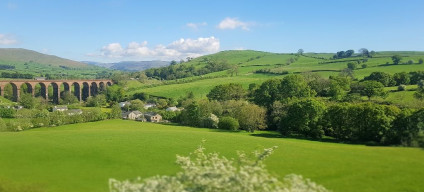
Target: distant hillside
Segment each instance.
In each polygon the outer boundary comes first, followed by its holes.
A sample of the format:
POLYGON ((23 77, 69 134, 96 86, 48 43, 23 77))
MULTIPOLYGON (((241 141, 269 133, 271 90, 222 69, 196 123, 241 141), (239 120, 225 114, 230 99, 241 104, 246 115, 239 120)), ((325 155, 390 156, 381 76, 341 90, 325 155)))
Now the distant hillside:
MULTIPOLYGON (((17 48, 0 48, 0 73, 7 73, 11 74, 13 73, 30 74, 34 76, 47 76, 47 75, 51 78, 100 78, 100 75, 105 78, 109 73, 109 69, 91 65, 84 63, 62 58, 52 55, 43 54, 35 51, 25 49, 17 48)), ((10 74, 9 76, 1 76, 1 78, 10 78, 10 74)))
POLYGON ((116 63, 103 63, 87 61, 83 61, 83 63, 99 66, 122 71, 140 71, 152 68, 155 68, 167 66, 170 64, 170 61, 161 61, 157 60, 159 61, 124 61, 116 63))
POLYGON ((25 49, 15 48, 0 48, 0 61, 5 62, 9 61, 16 62, 37 63, 49 65, 54 66, 65 66, 73 68, 81 68, 88 67, 88 65, 87 64, 62 58, 52 55, 43 54, 35 51, 25 49))

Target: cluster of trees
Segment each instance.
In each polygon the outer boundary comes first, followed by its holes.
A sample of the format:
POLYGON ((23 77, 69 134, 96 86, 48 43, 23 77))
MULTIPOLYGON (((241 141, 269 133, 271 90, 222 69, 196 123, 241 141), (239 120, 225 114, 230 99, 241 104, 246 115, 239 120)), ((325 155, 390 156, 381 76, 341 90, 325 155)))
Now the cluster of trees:
POLYGON ((386 87, 404 85, 413 85, 417 84, 420 80, 424 79, 424 71, 416 71, 414 72, 408 72, 410 73, 402 72, 396 73, 393 75, 383 72, 373 72, 368 76, 364 77, 364 80, 371 80, 376 81, 381 83, 386 87))
POLYGON ((15 69, 15 66, 11 65, 9 65, 1 64, 0 66, 0 70, 6 70, 11 69, 15 69))
POLYGON ((145 75, 148 77, 164 80, 169 80, 178 79, 195 76, 198 76, 214 72, 230 69, 230 66, 226 60, 217 60, 205 58, 198 64, 204 64, 204 66, 197 68, 193 65, 186 65, 176 64, 165 67, 149 69, 145 71, 145 75))
POLYGON ((30 74, 15 72, 1 72, 1 78, 7 78, 24 79, 33 79, 34 77, 34 75, 30 74))
POLYGON ((334 56, 333 54, 333 59, 338 59, 351 57, 354 53, 354 50, 349 50, 345 51, 341 51, 337 52, 334 56))
POLYGON ((256 129, 266 127, 271 130, 278 130, 284 135, 300 135, 312 138, 320 138, 326 135, 333 137, 341 141, 356 142, 370 142, 387 145, 391 144, 414 145, 422 145, 424 140, 422 122, 424 118, 424 109, 416 111, 408 109, 402 110, 395 106, 382 105, 369 102, 361 103, 361 96, 373 97, 377 96, 384 97, 387 93, 384 89, 384 84, 375 79, 356 82, 346 76, 337 76, 325 79, 317 75, 310 74, 305 76, 297 75, 290 75, 280 79, 270 79, 259 85, 251 84, 248 90, 244 90, 241 85, 232 83, 218 86, 212 89, 208 95, 209 101, 203 101, 186 107, 185 116, 190 121, 183 121, 186 125, 202 126, 201 122, 211 119, 210 114, 218 115, 220 124, 231 129, 237 129, 238 125, 242 129, 253 131, 255 127, 242 125, 252 119, 262 123, 256 124, 256 129), (314 96, 331 97, 329 100, 314 96), (226 112, 236 112, 228 116, 226 112), (234 115, 241 112, 247 115, 234 115), (245 109, 239 106, 250 106, 245 109), (262 111, 256 115, 254 111, 262 111), (231 117, 235 119, 226 118, 231 117))
POLYGON ((422 123, 424 119, 424 109, 413 111, 408 109, 402 110, 395 106, 382 105, 371 103, 361 103, 357 104, 347 103, 334 103, 327 106, 326 102, 311 98, 305 98, 303 99, 293 100, 284 104, 278 101, 274 105, 278 111, 272 113, 273 123, 277 124, 279 131, 284 135, 289 135, 296 134, 312 138, 322 138, 324 135, 334 137, 340 141, 357 142, 369 142, 384 145, 396 145, 415 146, 424 145, 424 139, 422 123))
MULTIPOLYGON (((403 59, 402 56, 398 55, 393 55, 391 58, 393 62, 393 64, 397 65, 401 63, 402 59, 403 59)), ((415 62, 415 61, 411 59, 409 60, 408 61, 403 63, 404 64, 414 64, 415 62)), ((423 64, 424 62, 424 61, 421 57, 418 62, 418 64, 423 64)))
POLYGON ((290 74, 289 73, 289 72, 285 70, 268 69, 267 69, 258 69, 260 70, 256 70, 255 73, 271 74, 280 75, 290 74))
POLYGON ((198 127, 216 128, 234 130, 245 130, 251 132, 258 129, 265 129, 266 127, 265 117, 266 113, 265 109, 257 105, 248 102, 244 100, 226 100, 222 101, 212 100, 202 100, 198 101, 194 100, 187 100, 183 102, 184 110, 179 115, 178 119, 181 124, 198 127))

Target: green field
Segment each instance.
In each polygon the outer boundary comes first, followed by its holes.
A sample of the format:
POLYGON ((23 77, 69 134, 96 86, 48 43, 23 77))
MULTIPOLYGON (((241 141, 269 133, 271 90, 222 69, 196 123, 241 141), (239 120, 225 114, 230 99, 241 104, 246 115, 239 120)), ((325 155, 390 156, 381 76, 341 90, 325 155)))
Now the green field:
POLYGON ((281 178, 286 174, 293 173, 301 174, 334 191, 341 191, 345 192, 354 191, 424 191, 424 150, 416 148, 390 147, 377 147, 313 141, 284 138, 278 138, 278 134, 271 132, 256 132, 252 134, 244 132, 235 133, 215 130, 117 120, 35 129, 22 132, 0 132, 0 181, 11 181, 2 185, 20 185, 25 184, 48 191, 108 191, 108 178, 124 179, 176 173, 178 169, 175 163, 175 154, 186 155, 195 149, 202 139, 207 139, 205 147, 210 151, 216 151, 228 157, 235 157, 237 150, 243 150, 248 152, 273 146, 280 146, 266 162, 268 170, 281 178))
MULTIPOLYGON (((140 83, 136 81, 131 81, 127 84, 129 88, 127 94, 130 95, 137 92, 144 92, 156 96, 171 98, 178 98, 184 96, 191 90, 196 97, 205 97, 208 92, 216 85, 228 83, 241 83, 246 89, 250 83, 255 83, 259 84, 271 78, 279 77, 281 78, 285 75, 261 74, 255 74, 254 71, 261 69, 269 69, 277 71, 287 71, 291 74, 308 73, 316 73, 326 78, 332 75, 338 75, 340 71, 347 67, 347 63, 352 62, 351 60, 364 59, 361 57, 355 57, 333 60, 316 59, 312 57, 319 57, 330 58, 333 54, 327 53, 315 54, 306 52, 305 56, 301 56, 293 63, 286 65, 286 61, 291 58, 297 58, 292 54, 282 54, 262 52, 258 51, 247 50, 243 51, 225 51, 197 58, 182 65, 192 65, 198 68, 206 65, 201 61, 205 58, 226 60, 231 65, 239 65, 239 75, 232 77, 228 76, 227 71, 223 71, 206 74, 204 77, 217 77, 212 79, 201 79, 198 77, 191 77, 179 80, 177 81, 190 80, 190 82, 168 85, 162 85, 168 83, 175 83, 177 80, 159 81, 155 81, 152 83, 140 83), (336 62, 334 63, 324 63, 326 62, 336 62), (223 75, 228 77, 218 77, 223 75), (152 84, 156 84, 152 88, 152 84)), ((362 62, 354 72, 355 78, 361 79, 373 72, 378 71, 386 72, 392 74, 399 72, 408 72, 424 70, 424 64, 417 64, 418 60, 424 57, 424 52, 379 52, 372 58, 365 58, 368 59, 366 68, 361 68, 362 62), (406 64, 392 65, 391 55, 400 54, 403 58, 402 62, 406 62, 413 59, 414 64, 406 64)))

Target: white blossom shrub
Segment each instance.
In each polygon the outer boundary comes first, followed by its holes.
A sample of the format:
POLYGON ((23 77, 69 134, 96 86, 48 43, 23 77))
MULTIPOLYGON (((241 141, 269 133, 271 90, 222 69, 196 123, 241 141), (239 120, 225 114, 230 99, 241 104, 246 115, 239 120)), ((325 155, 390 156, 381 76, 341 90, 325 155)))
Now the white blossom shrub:
POLYGON ((263 161, 273 152, 276 147, 266 149, 262 152, 254 152, 254 158, 250 158, 243 152, 238 152, 238 159, 228 159, 216 153, 211 153, 205 154, 205 148, 200 146, 192 154, 193 160, 191 156, 181 156, 177 155, 177 159, 176 163, 181 166, 182 171, 178 172, 175 176, 156 176, 145 179, 138 178, 134 180, 129 180, 121 181, 114 179, 109 179, 109 187, 111 192, 206 192, 247 192, 262 191, 289 192, 325 192, 329 190, 299 175, 291 174, 286 176, 283 181, 280 181, 266 170, 263 161))

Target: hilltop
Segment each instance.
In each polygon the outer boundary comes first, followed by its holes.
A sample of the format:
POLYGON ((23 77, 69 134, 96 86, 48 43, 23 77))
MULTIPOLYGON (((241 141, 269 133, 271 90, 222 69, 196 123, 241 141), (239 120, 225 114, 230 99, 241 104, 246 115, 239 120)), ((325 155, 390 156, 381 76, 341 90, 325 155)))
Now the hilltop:
MULTIPOLYGON (((0 48, 0 72, 13 73, 21 73, 30 74, 36 76, 43 76, 47 75, 54 76, 60 78, 64 77, 83 78, 95 78, 98 73, 104 73, 110 70, 105 68, 91 65, 84 63, 71 60, 59 57, 53 55, 49 55, 30 50, 18 48, 0 48)), ((6 76, 1 78, 7 78, 6 76)))

